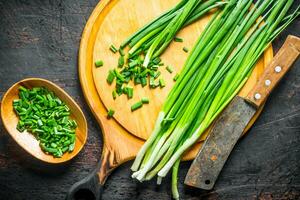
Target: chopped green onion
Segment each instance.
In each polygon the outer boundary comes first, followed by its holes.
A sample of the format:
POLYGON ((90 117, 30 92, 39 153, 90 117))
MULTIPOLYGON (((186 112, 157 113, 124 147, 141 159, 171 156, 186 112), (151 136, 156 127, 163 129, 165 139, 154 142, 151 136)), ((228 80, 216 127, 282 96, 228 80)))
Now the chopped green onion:
POLYGON ((164 79, 160 78, 162 79, 159 79, 159 83, 161 88, 165 87, 165 83, 164 79))
POLYGON ((143 104, 142 101, 140 101, 136 103, 131 106, 131 111, 134 111, 142 107, 143 104))
POLYGON ((149 73, 151 77, 154 77, 155 73, 154 71, 150 70, 149 73))
POLYGON ((145 69, 140 75, 141 77, 145 77, 146 76, 148 72, 151 72, 147 69, 145 69))
POLYGON ((106 79, 109 84, 113 84, 112 83, 114 80, 116 76, 113 70, 109 70, 109 75, 108 73, 107 79, 106 79))
POLYGON ((144 96, 141 100, 142 103, 144 104, 148 104, 149 103, 149 99, 145 97, 144 96))
POLYGON ((183 42, 183 39, 178 37, 175 37, 174 40, 176 42, 183 42))
POLYGON ((120 56, 118 62, 118 67, 123 67, 124 63, 124 56, 120 56))
POLYGON ((166 69, 169 73, 173 73, 173 68, 172 68, 169 66, 167 66, 166 69))
POLYGON ((187 53, 188 53, 189 49, 187 47, 183 47, 183 51, 187 53))
POLYGON ((114 73, 118 80, 122 81, 120 82, 125 82, 125 79, 123 75, 121 74, 120 73, 117 69, 114 69, 114 73))
POLYGON ((117 96, 116 90, 113 90, 112 95, 113 99, 115 100, 117 96))
POLYGON ((97 68, 103 66, 103 61, 101 60, 99 60, 95 62, 95 65, 97 68))
POLYGON ((133 88, 131 87, 127 87, 127 95, 130 100, 133 96, 133 88))
POLYGON ((110 47, 110 50, 114 53, 115 53, 119 50, 112 44, 110 47))
POLYGON ((179 74, 178 73, 174 76, 173 81, 175 81, 176 82, 179 77, 179 74))
POLYGON ((147 79, 144 77, 141 78, 141 83, 142 87, 146 86, 147 84, 147 79))
POLYGON ((28 93, 26 92, 28 92, 26 88, 22 86, 20 86, 19 89, 20 91, 28 93))
POLYGON ((152 62, 153 64, 158 65, 161 61, 162 60, 158 57, 157 57, 153 59, 152 62))
POLYGON ((121 48, 119 48, 119 52, 121 56, 124 56, 125 54, 123 49, 121 48))
POLYGON ((149 82, 149 83, 150 88, 156 88, 157 84, 156 85, 154 77, 150 77, 149 82))
POLYGON ((70 109, 52 92, 42 87, 36 87, 31 89, 27 89, 23 87, 19 88, 20 99, 13 100, 13 106, 16 113, 19 117, 19 121, 16 127, 18 131, 22 132, 26 130, 34 135, 39 142, 40 146, 45 153, 51 154, 55 157, 61 157, 65 151, 60 150, 63 149, 71 149, 72 151, 75 141, 75 130, 78 124, 73 120, 70 119, 70 109), (69 140, 68 136, 74 138, 73 140, 69 140), (70 142, 63 142, 62 143, 63 139, 70 142))
POLYGON ((161 72, 159 71, 154 75, 154 79, 158 78, 161 74, 161 72))
POLYGON ((134 78, 134 84, 136 85, 141 84, 141 79, 139 77, 135 77, 137 78, 134 78))
POLYGON ((138 63, 139 65, 138 60, 134 60, 130 62, 129 63, 129 68, 132 68, 138 65, 138 63))
POLYGON ((108 119, 112 118, 115 112, 113 109, 109 109, 107 113, 107 117, 108 119))

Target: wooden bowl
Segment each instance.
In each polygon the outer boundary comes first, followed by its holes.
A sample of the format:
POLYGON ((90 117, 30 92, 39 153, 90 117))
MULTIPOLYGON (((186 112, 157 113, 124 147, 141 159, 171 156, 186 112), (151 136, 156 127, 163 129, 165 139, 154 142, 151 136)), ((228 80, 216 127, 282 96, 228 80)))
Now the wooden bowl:
POLYGON ((44 162, 55 164, 62 163, 68 161, 77 155, 83 147, 86 141, 87 137, 87 123, 84 115, 77 103, 62 89, 58 86, 51 82, 47 80, 38 78, 29 78, 20 81, 16 83, 10 88, 8 90, 3 97, 1 105, 1 116, 4 126, 8 132, 12 137, 23 149, 36 158, 44 162), (77 121, 78 126, 76 129, 76 133, 75 147, 72 152, 66 152, 62 157, 58 158, 52 156, 47 154, 40 149, 39 143, 32 134, 26 131, 22 132, 22 133, 17 130, 16 127, 19 120, 16 114, 13 109, 13 105, 12 103, 14 99, 19 99, 18 95, 20 86, 23 86, 27 88, 38 87, 44 87, 52 91, 64 102, 68 105, 71 111, 71 118, 77 121))

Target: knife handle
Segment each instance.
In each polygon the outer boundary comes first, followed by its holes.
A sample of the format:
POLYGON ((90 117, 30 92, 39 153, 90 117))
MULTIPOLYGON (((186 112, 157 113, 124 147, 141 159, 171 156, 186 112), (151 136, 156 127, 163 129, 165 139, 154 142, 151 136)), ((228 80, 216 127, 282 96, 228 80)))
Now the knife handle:
POLYGON ((289 35, 285 42, 271 62, 266 68, 263 74, 259 79, 256 85, 246 97, 245 99, 256 107, 260 107, 265 101, 271 92, 276 86, 277 84, 291 67, 298 57, 300 53, 300 38, 295 36, 289 35))

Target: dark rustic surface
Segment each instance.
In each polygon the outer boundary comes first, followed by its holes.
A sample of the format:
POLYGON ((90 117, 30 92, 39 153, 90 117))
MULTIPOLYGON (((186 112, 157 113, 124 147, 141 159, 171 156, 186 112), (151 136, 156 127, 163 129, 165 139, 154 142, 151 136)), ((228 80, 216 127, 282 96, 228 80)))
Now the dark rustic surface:
MULTIPOLYGON (((0 199, 7 200, 45 200, 64 199, 66 193, 70 186, 83 178, 92 171, 100 157, 102 144, 101 137, 101 131, 84 100, 80 87, 77 71, 77 56, 81 33, 90 14, 97 2, 96 0, 0 0, 0 98, 13 83, 27 77, 40 77, 48 79, 56 83, 66 90, 80 105, 88 119, 89 131, 88 143, 78 157, 66 165, 55 168, 43 165, 30 157, 19 148, 7 134, 0 121, 0 199)), ((191 162, 183 163, 180 168, 179 189, 183 199, 300 199, 300 60, 299 60, 271 96, 267 103, 264 111, 248 135, 239 142, 225 166, 213 191, 206 192, 183 187, 184 177, 191 162)), ((170 177, 166 178, 161 187, 157 187, 154 181, 149 183, 137 184, 130 178, 130 162, 116 169, 105 184, 103 199, 107 200, 124 199, 170 199, 170 177)), ((274 43, 275 50, 279 48, 288 34, 300 35, 300 19, 297 19, 274 43)))

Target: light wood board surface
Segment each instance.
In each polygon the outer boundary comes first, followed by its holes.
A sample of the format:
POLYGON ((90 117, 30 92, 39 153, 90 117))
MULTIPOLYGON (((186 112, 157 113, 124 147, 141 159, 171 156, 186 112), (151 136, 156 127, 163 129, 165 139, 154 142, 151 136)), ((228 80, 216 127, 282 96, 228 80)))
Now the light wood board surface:
MULTIPOLYGON (((122 41, 133 33, 146 23, 163 12, 178 3, 178 0, 169 0, 165 1, 159 0, 102 0, 95 9, 89 19, 83 33, 80 47, 79 58, 79 74, 82 88, 86 99, 91 109, 102 129, 104 144, 102 158, 102 167, 99 173, 100 181, 104 182, 108 174, 117 166, 129 160, 134 158, 137 152, 145 140, 151 132, 158 113, 163 102, 174 83, 172 79, 175 74, 180 71, 188 55, 181 49, 185 46, 192 50, 193 45, 201 32, 209 21, 210 15, 203 18, 197 22, 185 28, 179 32, 178 36, 184 38, 184 43, 177 43, 173 42, 161 57, 164 64, 173 66, 174 70, 173 74, 169 74, 165 69, 161 69, 162 75, 166 81, 166 87, 162 89, 158 88, 152 90, 138 86, 134 88, 134 98, 128 101, 125 95, 119 97, 114 101, 111 94, 114 86, 106 84, 106 78, 108 70, 114 68, 117 64, 118 54, 114 54, 108 49, 111 44, 118 46, 122 41), (144 96, 149 97, 151 103, 132 113, 130 110, 130 106, 144 96), (107 108, 112 108, 117 111, 114 119, 106 120, 107 108), (99 59, 104 60, 104 66, 100 68, 94 68, 94 62, 99 59)), ((263 70, 265 65, 270 61, 273 56, 272 46, 265 53, 264 57, 258 63, 252 75, 239 95, 246 96, 256 82, 263 70)), ((203 134, 199 142, 184 156, 183 160, 189 160, 194 158, 207 134, 203 134)), ((248 127, 252 125, 261 111, 262 107, 248 127)))

